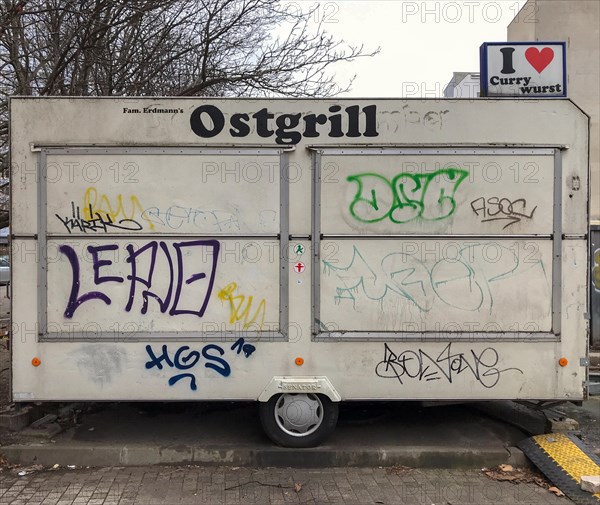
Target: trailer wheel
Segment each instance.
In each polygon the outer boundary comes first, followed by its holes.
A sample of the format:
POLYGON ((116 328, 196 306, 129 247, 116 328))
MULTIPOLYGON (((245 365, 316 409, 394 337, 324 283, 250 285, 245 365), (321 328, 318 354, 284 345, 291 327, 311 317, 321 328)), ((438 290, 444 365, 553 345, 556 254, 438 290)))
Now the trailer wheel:
POLYGON ((259 408, 261 423, 266 434, 272 441, 280 446, 298 448, 313 447, 318 445, 328 437, 336 426, 339 411, 338 404, 333 402, 327 396, 309 393, 285 394, 274 395, 267 403, 261 403, 259 408))

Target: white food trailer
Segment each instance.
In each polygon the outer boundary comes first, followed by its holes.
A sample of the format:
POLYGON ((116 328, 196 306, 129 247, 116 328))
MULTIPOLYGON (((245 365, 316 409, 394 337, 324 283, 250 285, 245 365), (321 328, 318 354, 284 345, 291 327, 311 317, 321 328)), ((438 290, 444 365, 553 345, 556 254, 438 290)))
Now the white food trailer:
POLYGON ((11 98, 10 107, 12 290, 12 394, 14 401, 258 400, 265 432, 278 444, 299 447, 319 444, 335 426, 340 400, 583 400, 586 394, 588 321, 588 117, 569 100, 284 99, 120 98, 11 98))

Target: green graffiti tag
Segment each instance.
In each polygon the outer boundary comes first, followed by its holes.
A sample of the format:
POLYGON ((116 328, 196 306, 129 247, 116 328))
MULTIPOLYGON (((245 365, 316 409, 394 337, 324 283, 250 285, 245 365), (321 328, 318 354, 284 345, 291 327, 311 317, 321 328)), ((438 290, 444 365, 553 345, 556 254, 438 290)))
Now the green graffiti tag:
POLYGON ((364 173, 348 176, 347 181, 357 183, 357 190, 349 207, 350 214, 357 220, 364 223, 374 223, 387 219, 398 224, 410 222, 418 218, 430 221, 435 221, 447 218, 453 214, 456 208, 455 193, 462 182, 468 175, 468 171, 458 168, 447 168, 426 174, 399 173, 390 182, 386 177, 373 173, 364 173))
POLYGON ((428 312, 442 304, 464 311, 478 311, 487 310, 491 315, 495 300, 497 284, 508 280, 512 289, 519 289, 525 272, 529 272, 528 278, 549 282, 543 259, 528 254, 524 257, 518 251, 495 242, 481 243, 472 242, 464 245, 454 254, 450 253, 453 244, 449 244, 448 252, 442 252, 434 263, 424 261, 421 256, 424 252, 391 252, 376 260, 367 260, 356 245, 353 246, 351 259, 345 264, 322 260, 323 274, 337 276, 338 284, 335 289, 334 299, 336 304, 350 302, 354 309, 365 300, 382 302, 387 297, 396 295, 405 298, 423 312, 428 312))

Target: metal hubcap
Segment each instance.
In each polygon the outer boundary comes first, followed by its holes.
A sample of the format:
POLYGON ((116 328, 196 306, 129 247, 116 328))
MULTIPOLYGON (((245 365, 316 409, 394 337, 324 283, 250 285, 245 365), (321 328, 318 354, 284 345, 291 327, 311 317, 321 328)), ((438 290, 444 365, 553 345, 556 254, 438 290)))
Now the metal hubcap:
POLYGON ((316 431, 323 421, 323 406, 318 396, 313 394, 305 394, 283 394, 278 400, 275 406, 274 413, 276 422, 280 429, 289 435, 297 437, 304 437, 316 431))

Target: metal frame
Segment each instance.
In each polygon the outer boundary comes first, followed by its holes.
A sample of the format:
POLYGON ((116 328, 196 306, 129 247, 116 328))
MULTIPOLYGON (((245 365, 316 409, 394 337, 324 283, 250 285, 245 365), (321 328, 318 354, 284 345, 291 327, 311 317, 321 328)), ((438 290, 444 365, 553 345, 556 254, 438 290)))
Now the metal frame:
POLYGON ((312 169, 313 179, 311 195, 312 221, 311 226, 312 248, 311 283, 311 334, 313 338, 319 334, 320 318, 320 250, 321 194, 321 151, 316 151, 312 153, 312 169))
POLYGON ((592 277, 595 266, 595 261, 594 252, 600 248, 600 224, 591 224, 589 230, 589 261, 590 259, 588 274, 589 291, 588 310, 590 317, 589 327, 590 329, 590 347, 594 349, 600 348, 600 290, 596 289, 592 277))
MULTIPOLYGON (((289 337, 289 267, 287 259, 289 240, 289 155, 286 149, 280 147, 268 148, 243 148, 227 147, 219 148, 185 147, 87 147, 35 146, 35 150, 39 151, 38 175, 39 179, 38 189, 37 236, 40 255, 38 263, 38 342, 65 342, 124 341, 128 342, 165 340, 171 338, 181 341, 234 341, 240 338, 250 341, 287 341, 289 337), (83 332, 74 332, 48 333, 47 308, 47 248, 48 240, 72 238, 79 239, 90 236, 85 234, 47 234, 47 195, 46 170, 49 155, 76 155, 86 155, 212 155, 246 155, 279 156, 280 180, 279 190, 280 220, 279 235, 261 234, 246 234, 242 235, 220 234, 186 234, 185 238, 244 239, 275 240, 279 242, 280 257, 279 282, 279 330, 253 331, 232 331, 161 332, 159 336, 146 332, 107 331, 95 333, 90 337, 83 332)), ((116 234, 94 235, 94 240, 103 239, 119 240, 153 238, 170 239, 181 238, 185 235, 167 234, 142 234, 120 233, 116 234)))
POLYGON ((39 340, 42 340, 47 326, 47 220, 47 180, 46 173, 47 151, 42 150, 40 154, 38 167, 38 202, 37 217, 38 221, 37 226, 37 245, 39 253, 38 258, 38 286, 37 290, 38 304, 38 326, 37 331, 39 340))
POLYGON ((396 331, 335 331, 323 332, 313 336, 313 341, 320 342, 434 342, 529 342, 552 342, 561 341, 551 332, 510 331, 504 332, 490 332, 478 331, 469 333, 465 332, 439 331, 433 330, 420 332, 395 330, 396 331))
POLYGON ((561 331, 561 319, 562 315, 561 311, 562 297, 562 242, 563 238, 562 231, 562 193, 563 189, 562 180, 562 158, 560 150, 554 149, 554 172, 553 235, 552 242, 553 246, 552 295, 552 332, 558 337, 560 337, 561 331))
POLYGON ((435 341, 441 339, 455 341, 471 341, 475 340, 492 341, 560 341, 561 332, 562 244, 562 161, 561 149, 565 146, 554 147, 448 148, 423 147, 419 148, 380 147, 376 148, 356 148, 313 146, 312 151, 313 177, 312 184, 312 198, 313 210, 311 231, 313 240, 312 275, 312 341, 331 342, 367 341, 371 342, 390 341, 435 341), (521 239, 552 240, 553 253, 552 262, 552 315, 550 331, 532 332, 528 331, 486 332, 477 333, 428 331, 419 332, 409 331, 322 331, 320 316, 320 256, 321 240, 326 238, 338 240, 353 239, 373 240, 380 239, 448 239, 448 237, 462 239, 515 240, 521 239), (554 168, 553 191, 553 234, 487 235, 465 234, 452 236, 437 234, 352 235, 348 234, 330 235, 325 236, 321 234, 321 160, 324 155, 384 156, 389 155, 437 155, 465 154, 480 155, 499 155, 503 156, 522 155, 553 156, 554 168))
POLYGON ((329 155, 374 155, 378 156, 387 155, 432 155, 436 154, 443 155, 463 154, 486 155, 502 155, 506 156, 519 155, 554 155, 556 148, 555 146, 551 147, 536 148, 526 147, 499 147, 479 148, 459 147, 455 148, 447 147, 429 147, 425 146, 416 148, 380 147, 363 147, 359 146, 352 148, 340 148, 342 147, 329 148, 326 146, 310 146, 313 151, 313 155, 317 153, 329 155))

